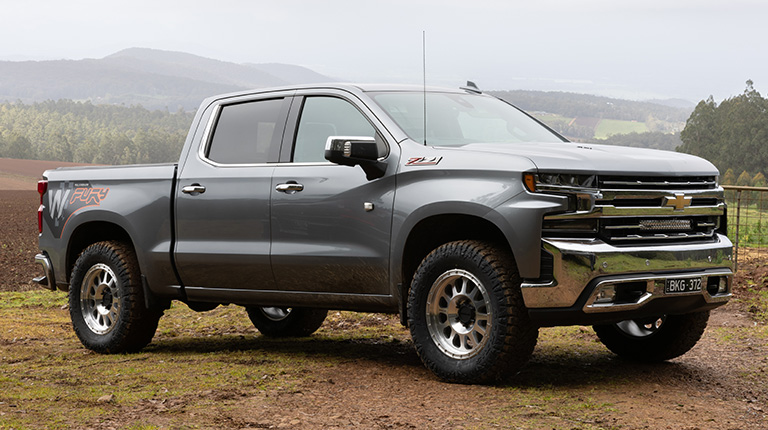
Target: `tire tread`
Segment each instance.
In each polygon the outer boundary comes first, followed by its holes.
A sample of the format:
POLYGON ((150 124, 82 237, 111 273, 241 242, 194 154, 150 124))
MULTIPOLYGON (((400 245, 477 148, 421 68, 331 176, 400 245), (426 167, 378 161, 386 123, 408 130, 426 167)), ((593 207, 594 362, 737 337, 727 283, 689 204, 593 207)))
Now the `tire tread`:
POLYGON ((537 342, 538 330, 531 322, 524 304, 520 288, 521 280, 513 267, 514 259, 510 252, 481 241, 463 240, 447 243, 437 248, 425 257, 415 275, 412 284, 408 302, 409 325, 417 353, 427 368, 445 381, 460 383, 487 383, 503 379, 517 373, 530 358, 537 342), (500 340, 486 344, 487 351, 480 352, 485 358, 477 361, 476 367, 468 371, 457 366, 446 366, 440 358, 432 358, 434 347, 430 338, 422 339, 425 324, 416 308, 423 307, 418 295, 426 293, 420 290, 430 288, 441 260, 456 260, 457 258, 467 261, 479 268, 481 276, 494 281, 485 287, 497 302, 503 318, 499 320, 494 318, 494 324, 502 323, 504 327, 500 340))
POLYGON ((74 331, 85 347, 96 352, 108 354, 137 352, 150 343, 158 326, 159 318, 163 315, 163 310, 147 309, 145 305, 143 287, 141 282, 139 265, 133 250, 129 245, 118 241, 101 241, 88 246, 80 254, 73 268, 69 296, 69 307, 74 331), (122 307, 116 327, 110 332, 104 335, 95 334, 85 325, 80 309, 80 285, 81 279, 91 266, 99 262, 110 265, 122 286, 122 307))

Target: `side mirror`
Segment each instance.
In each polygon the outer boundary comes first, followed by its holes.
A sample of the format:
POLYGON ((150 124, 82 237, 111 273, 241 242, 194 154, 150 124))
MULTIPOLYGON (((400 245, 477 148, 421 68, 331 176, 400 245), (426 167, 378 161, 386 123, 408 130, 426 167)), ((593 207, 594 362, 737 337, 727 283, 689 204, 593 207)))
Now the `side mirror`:
POLYGON ((386 164, 380 161, 379 149, 379 145, 376 139, 372 137, 348 136, 329 136, 326 143, 324 155, 325 159, 333 163, 341 165, 352 166, 360 165, 365 172, 368 179, 370 180, 379 178, 383 176, 386 170, 386 164))

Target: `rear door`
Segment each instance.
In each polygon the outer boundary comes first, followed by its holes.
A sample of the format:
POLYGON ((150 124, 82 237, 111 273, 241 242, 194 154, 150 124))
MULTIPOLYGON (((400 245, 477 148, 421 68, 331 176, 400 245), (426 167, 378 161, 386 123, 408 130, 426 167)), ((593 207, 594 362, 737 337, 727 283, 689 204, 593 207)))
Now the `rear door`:
POLYGON ((235 290, 261 290, 274 288, 274 279, 270 265, 270 217, 271 177, 279 157, 280 146, 291 99, 289 95, 278 93, 245 98, 227 99, 216 104, 196 151, 190 152, 180 174, 176 194, 176 228, 177 240, 175 255, 179 275, 189 291, 198 287, 235 290))
POLYGON ((380 156, 391 160, 396 156, 386 141, 381 127, 362 103, 342 92, 329 92, 322 94, 305 94, 294 99, 280 164, 273 171, 271 228, 272 234, 272 264, 277 288, 281 290, 329 293, 389 295, 389 251, 395 183, 393 173, 370 182, 361 168, 332 164, 324 159, 324 149, 328 136, 375 136, 380 143, 380 156))

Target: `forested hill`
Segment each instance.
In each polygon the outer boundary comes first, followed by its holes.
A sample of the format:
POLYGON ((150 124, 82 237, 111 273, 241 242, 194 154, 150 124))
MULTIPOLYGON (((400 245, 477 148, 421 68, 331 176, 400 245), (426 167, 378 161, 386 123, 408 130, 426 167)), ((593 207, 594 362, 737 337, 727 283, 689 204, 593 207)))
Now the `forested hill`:
MULTIPOLYGON (((204 98, 226 92, 277 85, 325 82, 334 80, 303 67, 281 64, 235 64, 185 53, 138 48, 130 48, 100 59, 48 61, 0 62, 0 157, 21 158, 111 164, 176 161, 192 118, 192 112, 204 98)), ((517 90, 491 92, 529 112, 554 129, 572 140, 649 147, 672 150, 680 144, 679 135, 692 109, 675 107, 673 102, 639 102, 572 93, 517 90)))
POLYGON ((682 103, 675 100, 650 102, 644 101, 634 101, 582 94, 562 92, 551 92, 520 90, 513 91, 490 91, 489 93, 508 101, 526 111, 551 113, 567 117, 587 117, 644 122, 650 117, 663 121, 672 122, 685 122, 695 106, 691 103, 689 107, 679 107, 682 103))
MULTIPOLYGON (((194 114, 182 109, 172 112, 166 109, 150 110, 140 106, 124 106, 67 100, 49 101, 32 103, 0 103, 0 157, 66 161, 83 163, 120 164, 176 161, 194 114)), ((579 132, 588 140, 605 143, 673 150, 680 144, 679 134, 660 129, 649 132, 652 126, 660 127, 661 121, 645 122, 604 119, 593 121, 589 127, 583 117, 544 116, 539 119, 571 138, 579 138, 579 132), (616 133, 604 140, 593 139, 596 130, 603 130, 605 124, 630 134, 616 133), (645 132, 631 132, 641 126, 645 132)), ((573 107, 565 103, 561 105, 580 116, 578 95, 568 95, 573 107)), ((546 103, 538 104, 533 100, 529 103, 535 110, 545 109, 546 103)), ((583 111, 589 114, 600 114, 587 103, 583 111)), ((539 93, 545 101, 548 93, 539 93)), ((200 99, 212 94, 201 94, 200 99)), ((593 96, 584 96, 589 101, 593 96)), ((613 100, 618 104, 623 101, 613 100)))
POLYGON ((89 102, 78 102, 63 100, 29 104, 13 103, 0 104, 0 157, 78 162, 83 163, 110 164, 152 163, 177 161, 194 114, 180 110, 174 113, 161 110, 151 111, 139 106, 130 107, 102 105, 94 105, 89 102))
POLYGON ((139 48, 130 48, 101 59, 11 62, 0 60, 0 101, 32 103, 49 100, 68 99, 91 102, 95 104, 141 105, 149 109, 191 110, 197 107, 202 99, 212 95, 246 89, 280 85, 334 81, 333 79, 303 67, 283 64, 238 64, 215 60, 185 53, 139 48))

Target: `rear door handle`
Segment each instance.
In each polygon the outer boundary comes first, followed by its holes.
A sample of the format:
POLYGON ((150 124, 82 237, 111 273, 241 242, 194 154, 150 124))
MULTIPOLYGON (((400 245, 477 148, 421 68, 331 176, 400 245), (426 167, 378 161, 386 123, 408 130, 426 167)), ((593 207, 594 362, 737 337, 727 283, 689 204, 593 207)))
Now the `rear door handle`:
POLYGON ((274 188, 279 192, 283 192, 292 194, 293 193, 302 191, 304 189, 304 185, 293 182, 279 184, 274 188))
POLYGON ((186 194, 188 194, 195 195, 204 193, 207 189, 205 187, 198 184, 193 184, 191 185, 185 186, 182 188, 182 192, 186 194))

